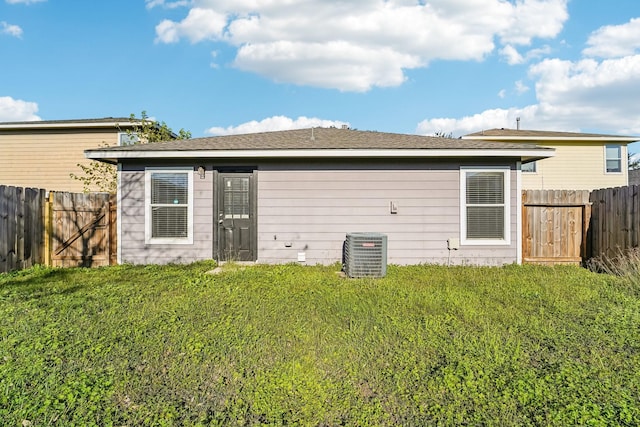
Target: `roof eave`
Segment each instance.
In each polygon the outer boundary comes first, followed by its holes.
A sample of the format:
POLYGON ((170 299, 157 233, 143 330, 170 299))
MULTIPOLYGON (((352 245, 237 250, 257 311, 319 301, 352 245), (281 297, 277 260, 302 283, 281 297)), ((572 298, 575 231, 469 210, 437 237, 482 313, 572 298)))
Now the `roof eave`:
POLYGON ((133 121, 119 122, 115 121, 111 122, 76 122, 54 123, 40 123, 35 121, 33 122, 27 122, 11 124, 0 124, 0 130, 38 129, 66 129, 87 128, 115 128, 141 126, 142 122, 138 121, 133 121))
POLYGON ((483 157, 519 158, 527 162, 555 156, 555 150, 547 148, 539 148, 537 149, 410 149, 329 149, 325 150, 311 149, 283 150, 201 150, 159 151, 112 151, 90 150, 85 151, 85 156, 89 159, 106 162, 116 162, 120 160, 147 159, 183 159, 200 158, 223 159, 254 159, 319 158, 448 158, 483 157))
POLYGON ((494 136, 486 135, 466 135, 461 137, 462 139, 469 140, 499 141, 508 142, 516 142, 520 141, 535 142, 547 141, 552 142, 612 142, 631 143, 640 141, 640 137, 618 136, 587 137, 587 136, 576 137, 546 136, 531 136, 509 135, 494 136))

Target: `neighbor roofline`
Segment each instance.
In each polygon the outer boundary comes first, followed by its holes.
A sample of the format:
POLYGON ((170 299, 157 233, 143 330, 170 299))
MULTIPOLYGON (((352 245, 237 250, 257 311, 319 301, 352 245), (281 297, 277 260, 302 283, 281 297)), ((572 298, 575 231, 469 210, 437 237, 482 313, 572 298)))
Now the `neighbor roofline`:
POLYGON ((535 142, 546 141, 569 142, 623 142, 630 143, 640 141, 640 137, 622 136, 554 136, 550 135, 546 136, 524 136, 512 134, 510 135, 502 135, 498 136, 494 135, 480 135, 472 134, 462 136, 461 139, 470 140, 503 141, 513 142, 516 141, 526 141, 535 142))
POLYGON ((138 126, 142 125, 142 121, 115 121, 105 122, 101 121, 89 122, 84 121, 46 122, 32 121, 34 122, 6 123, 0 123, 0 130, 35 129, 53 129, 76 128, 113 128, 138 126))
POLYGON ((500 157, 517 157, 529 161, 538 160, 555 156, 555 150, 548 148, 539 148, 537 149, 401 149, 323 149, 259 150, 181 150, 159 151, 119 151, 85 150, 85 156, 89 159, 107 162, 114 162, 119 160, 148 159, 188 159, 199 158, 222 159, 264 159, 287 158, 411 158, 500 157))

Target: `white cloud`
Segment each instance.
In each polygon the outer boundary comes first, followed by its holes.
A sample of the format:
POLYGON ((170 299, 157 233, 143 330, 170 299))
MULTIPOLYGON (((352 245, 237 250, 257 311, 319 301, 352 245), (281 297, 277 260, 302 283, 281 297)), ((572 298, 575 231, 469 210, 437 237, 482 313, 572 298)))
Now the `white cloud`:
MULTIPOLYGON (((440 118, 426 119, 418 124, 417 132, 423 134, 432 134, 437 131, 459 135, 494 127, 514 127, 515 117, 522 116, 522 127, 527 129, 577 131, 585 129, 598 129, 609 132, 635 135, 640 133, 640 105, 637 101, 640 96, 640 54, 623 58, 599 62, 587 59, 574 62, 555 59, 546 60, 534 65, 530 69, 530 76, 536 79, 536 95, 538 103, 523 108, 495 109, 460 118, 440 118)), ((520 85, 516 81, 516 90, 520 85)))
POLYGON ((500 54, 504 57, 509 65, 514 65, 523 63, 525 60, 523 56, 510 44, 505 46, 500 50, 500 54))
MULTIPOLYGON (((355 0, 347 2, 317 0, 194 0, 186 17, 180 21, 164 20, 156 26, 156 41, 164 43, 175 43, 184 39, 193 43, 211 41, 227 44, 238 50, 233 64, 240 69, 266 76, 276 81, 351 91, 365 91, 374 87, 397 86, 406 81, 405 70, 424 67, 434 60, 481 60, 495 50, 495 39, 512 46, 532 43, 532 39, 553 37, 558 34, 567 18, 566 0, 519 0, 514 3, 502 0, 434 0, 427 2, 411 0, 355 0)), ((147 0, 147 7, 166 5, 165 0, 147 0)))
POLYGON ((340 121, 327 120, 316 118, 310 118, 303 116, 294 119, 284 116, 274 116, 260 121, 252 121, 233 127, 212 127, 206 130, 206 133, 210 135, 224 135, 241 134, 262 132, 308 128, 313 127, 340 127, 343 125, 349 125, 349 123, 340 121))
POLYGON ((587 56, 605 58, 614 58, 637 54, 640 49, 640 18, 633 18, 628 23, 621 25, 603 27, 591 34, 586 44, 590 46, 583 50, 583 54, 587 56))
POLYGON ((503 43, 507 43, 525 45, 529 45, 533 38, 552 38, 558 35, 562 29, 564 23, 569 17, 567 9, 567 0, 525 0, 518 1, 512 7, 512 11, 507 18, 509 21, 507 26, 499 31, 503 43))
POLYGON ((499 52, 506 60, 509 65, 516 65, 525 63, 530 61, 530 60, 539 58, 552 52, 549 46, 545 46, 527 51, 525 55, 520 54, 516 48, 509 44, 502 48, 499 52))
POLYGON ((520 95, 521 94, 526 93, 530 88, 523 83, 523 82, 519 80, 520 81, 516 81, 515 86, 516 93, 520 95))
POLYGON ((146 5, 147 9, 151 9, 158 6, 168 9, 174 9, 180 7, 188 6, 190 2, 187 0, 170 1, 162 0, 146 0, 146 5))
POLYGON ((5 96, 0 98, 0 121, 6 122, 19 121, 29 121, 42 120, 36 114, 38 110, 38 105, 34 102, 29 102, 12 98, 12 97, 5 96))
POLYGON ((5 34, 19 38, 21 38, 23 33, 23 31, 20 26, 14 25, 8 24, 8 23, 4 21, 0 21, 0 34, 5 34))
POLYGON ((506 94, 506 90, 504 89, 503 89, 498 92, 498 97, 502 99, 505 98, 506 94))
POLYGON ((47 1, 48 0, 4 0, 9 4, 29 4, 47 1))
MULTIPOLYGON (((521 108, 493 109, 460 118, 428 118, 418 124, 417 131, 422 134, 442 132, 460 135, 494 127, 515 127, 515 117, 522 117, 522 128, 531 129, 573 131, 585 130, 630 135, 640 135, 640 80, 640 54, 633 53, 640 46, 640 42, 629 35, 629 31, 640 31, 639 21, 633 18, 627 25, 603 27, 591 34, 588 43, 590 47, 582 52, 588 56, 600 56, 606 59, 583 58, 578 60, 545 59, 529 67, 529 77, 534 80, 537 103, 521 108)), ((529 89, 522 81, 516 81, 515 86, 516 93, 523 93, 529 89)))
POLYGON ((175 43, 184 35, 193 43, 199 42, 206 39, 212 40, 221 39, 226 23, 226 19, 224 15, 209 9, 194 8, 189 11, 188 15, 182 22, 178 23, 169 20, 165 20, 156 26, 157 42, 170 43, 175 43))
MULTIPOLYGON (((487 129, 496 128, 516 128, 516 118, 520 117, 525 126, 534 122, 538 114, 539 106, 534 105, 523 108, 497 109, 485 110, 484 112, 460 118, 435 118, 425 120, 419 123, 416 132, 425 135, 433 135, 437 132, 441 132, 447 134, 451 133, 455 137, 487 129)), ((553 124, 546 126, 537 126, 536 129, 554 129, 553 124)))

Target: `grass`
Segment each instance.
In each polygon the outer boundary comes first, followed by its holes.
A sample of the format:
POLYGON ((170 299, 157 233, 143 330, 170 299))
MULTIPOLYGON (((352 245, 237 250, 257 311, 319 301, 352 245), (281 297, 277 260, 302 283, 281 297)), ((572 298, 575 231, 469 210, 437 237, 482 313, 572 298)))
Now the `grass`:
POLYGON ((424 425, 640 425, 640 293, 626 278, 594 273, 575 267, 508 266, 501 268, 446 267, 440 266, 389 267, 386 279, 342 279, 335 274, 339 267, 307 267, 292 265, 227 268, 218 276, 205 274, 214 264, 198 263, 185 266, 123 266, 95 269, 49 269, 40 267, 0 277, 0 417, 7 426, 83 425, 309 425, 313 426, 424 425))

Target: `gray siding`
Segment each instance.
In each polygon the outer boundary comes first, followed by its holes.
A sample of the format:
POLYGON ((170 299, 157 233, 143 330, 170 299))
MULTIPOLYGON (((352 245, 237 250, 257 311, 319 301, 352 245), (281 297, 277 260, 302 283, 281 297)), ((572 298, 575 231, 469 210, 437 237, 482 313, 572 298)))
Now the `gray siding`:
POLYGON ((119 258, 121 263, 145 264, 189 263, 198 260, 213 259, 213 218, 212 211, 213 189, 213 179, 211 173, 206 174, 205 179, 200 179, 195 172, 193 177, 194 189, 194 239, 192 245, 169 245, 145 244, 145 214, 144 210, 145 194, 145 175, 144 168, 125 168, 121 173, 121 199, 119 204, 120 228, 119 258))
POLYGON ((259 174, 258 203, 258 261, 268 263, 297 262, 299 253, 304 253, 307 264, 328 264, 341 261, 343 240, 348 232, 378 232, 388 235, 388 263, 396 264, 440 263, 498 265, 517 261, 517 190, 515 169, 511 175, 511 246, 462 246, 459 250, 450 252, 447 248, 448 238, 460 238, 460 173, 459 164, 433 164, 429 165, 406 165, 402 168, 370 165, 333 170, 327 168, 275 165, 261 167, 259 174), (390 214, 390 201, 398 205, 398 214, 390 214))
MULTIPOLYGON (((405 162, 392 165, 377 162, 362 164, 345 163, 339 166, 328 166, 320 162, 305 165, 272 162, 257 165, 257 232, 258 262, 269 263, 298 262, 298 253, 304 253, 307 264, 330 264, 342 261, 342 245, 348 232, 378 232, 388 235, 388 264, 450 263, 455 264, 496 265, 517 262, 517 220, 519 212, 515 163, 511 165, 511 245, 489 246, 461 246, 458 251, 447 250, 447 238, 460 238, 460 164, 456 162, 423 164, 405 162), (398 205, 398 214, 391 214, 389 206, 392 201, 398 205)), ((206 164, 207 170, 205 180, 194 174, 194 245, 146 245, 144 235, 144 166, 125 166, 121 172, 120 233, 120 262, 140 264, 184 262, 215 258, 214 249, 214 175, 211 170, 220 165, 206 164)))

